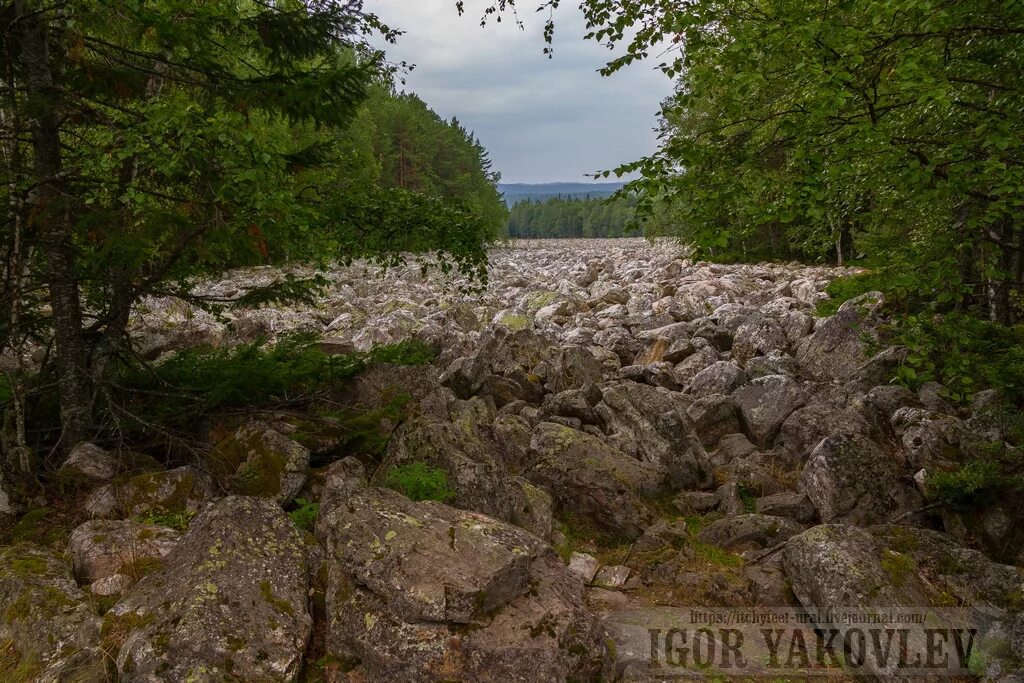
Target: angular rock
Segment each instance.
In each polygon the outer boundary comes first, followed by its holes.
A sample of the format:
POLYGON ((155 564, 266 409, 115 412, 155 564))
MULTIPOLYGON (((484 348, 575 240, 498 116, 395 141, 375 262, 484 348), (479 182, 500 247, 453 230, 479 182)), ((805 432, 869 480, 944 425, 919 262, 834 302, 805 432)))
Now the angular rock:
POLYGON ((858 435, 868 436, 872 431, 870 426, 858 413, 823 402, 813 402, 808 405, 797 409, 790 414, 781 425, 775 444, 798 458, 801 462, 805 462, 815 447, 826 437, 842 435, 858 435))
POLYGON ((72 479, 89 483, 100 483, 112 480, 121 472, 121 466, 116 457, 93 443, 87 442, 82 442, 73 447, 58 472, 59 476, 63 479, 72 479))
POLYGON ((307 478, 310 454, 308 449, 265 424, 258 422, 252 422, 240 428, 217 444, 212 459, 220 473, 227 479, 230 490, 241 495, 253 495, 267 497, 283 504, 291 501, 302 488, 307 478))
POLYGON ((693 422, 701 443, 707 448, 712 448, 724 437, 740 431, 739 409, 734 399, 727 395, 711 395, 696 399, 687 410, 687 414, 693 422))
POLYGON ((232 496, 220 500, 196 518, 176 549, 165 558, 166 567, 147 576, 104 617, 104 630, 122 681, 189 680, 228 680, 292 681, 298 675, 313 621, 307 610, 308 569, 302 539, 296 527, 278 505, 267 498, 232 496))
POLYGON ((601 364, 593 354, 582 346, 574 345, 567 345, 561 347, 551 362, 551 368, 548 374, 548 385, 553 394, 572 389, 582 389, 598 384, 602 381, 602 369, 601 364))
POLYGON ((820 379, 845 381, 853 379, 861 365, 867 360, 866 349, 863 337, 874 335, 884 301, 880 292, 869 292, 844 303, 835 314, 821 325, 809 339, 809 343, 802 345, 796 356, 802 367, 812 375, 820 379))
POLYGON ((787 518, 761 514, 742 514, 715 521, 700 530, 696 537, 702 542, 736 551, 771 547, 803 531, 803 527, 792 520, 787 518))
POLYGON ((602 392, 602 402, 597 405, 596 410, 610 436, 609 441, 620 450, 645 462, 660 466, 667 472, 672 485, 678 490, 706 488, 711 485, 711 467, 694 425, 681 403, 672 393, 646 385, 628 381, 605 386, 602 392))
POLYGON ((354 674, 365 680, 562 680, 569 677, 597 678, 605 667, 602 631, 582 605, 582 581, 568 570, 548 548, 527 533, 496 520, 429 501, 415 503, 391 491, 364 486, 354 471, 326 484, 332 494, 322 505, 316 531, 330 558, 325 608, 328 620, 326 653, 356 666, 354 674))
POLYGON ((785 351, 788 345, 787 332, 774 320, 763 315, 755 314, 737 328, 732 347, 732 358, 743 367, 748 361, 756 356, 763 356, 773 351, 785 351))
POLYGON ((131 517, 154 513, 197 513, 217 495, 211 477, 191 466, 183 466, 172 470, 149 472, 137 475, 125 481, 101 487, 93 492, 85 502, 86 509, 96 517, 131 517))
POLYGON ((565 391, 545 396, 542 407, 546 414, 577 418, 584 424, 594 424, 598 422, 597 416, 587 397, 588 392, 580 389, 570 389, 565 391))
POLYGON ((740 367, 729 361, 717 361, 696 374, 687 387, 687 393, 700 397, 717 394, 729 394, 735 389, 746 382, 746 375, 740 367))
POLYGON ((780 375, 771 375, 759 378, 736 390, 732 395, 739 408, 740 417, 744 432, 754 444, 761 448, 766 449, 772 445, 784 421, 808 400, 807 394, 794 379, 780 375))
POLYGON ((180 538, 180 533, 171 528, 125 520, 92 520, 82 524, 70 534, 69 551, 75 576, 81 583, 92 583, 115 574, 139 575, 161 565, 162 559, 174 549, 180 538))
POLYGON ((375 475, 375 482, 383 486, 396 469, 416 463, 424 463, 446 471, 448 487, 456 494, 449 502, 457 507, 476 511, 507 520, 511 518, 511 502, 504 484, 505 471, 496 447, 482 439, 470 412, 467 417, 456 422, 439 421, 425 415, 406 422, 396 431, 388 445, 382 462, 375 475))
POLYGON ((570 557, 567 567, 573 573, 578 575, 586 585, 592 582, 600 567, 599 563, 593 556, 583 553, 573 552, 570 557))
POLYGON ((882 523, 922 508, 923 499, 894 456, 876 443, 861 435, 840 435, 825 438, 813 451, 800 476, 798 488, 809 496, 823 522, 842 522, 861 525, 882 523))
POLYGON ((808 524, 814 520, 816 513, 813 503, 805 493, 797 492, 781 492, 775 494, 758 498, 755 502, 755 510, 759 514, 790 518, 801 524, 808 524))
POLYGON ((593 584, 599 587, 609 589, 619 589, 624 587, 630 575, 630 568, 626 566, 618 565, 614 566, 604 566, 599 569, 593 580, 593 584))
POLYGON ((584 433, 554 423, 540 423, 535 430, 531 444, 534 464, 526 474, 528 479, 551 493, 559 510, 588 519, 605 532, 634 540, 642 534, 646 517, 642 497, 657 495, 664 490, 666 471, 658 466, 636 460, 584 433))
POLYGON ((676 382, 682 386, 686 386, 702 371, 719 360, 718 352, 709 346, 703 346, 674 367, 673 374, 676 382))
MULTIPOLYGON (((70 566, 52 551, 33 545, 22 543, 0 548, 0 639, 16 661, 4 659, 39 681, 88 681, 105 679, 104 654, 99 646, 100 620, 86 596, 73 579, 70 566)), ((11 680, 22 680, 14 670, 7 672, 11 680)))

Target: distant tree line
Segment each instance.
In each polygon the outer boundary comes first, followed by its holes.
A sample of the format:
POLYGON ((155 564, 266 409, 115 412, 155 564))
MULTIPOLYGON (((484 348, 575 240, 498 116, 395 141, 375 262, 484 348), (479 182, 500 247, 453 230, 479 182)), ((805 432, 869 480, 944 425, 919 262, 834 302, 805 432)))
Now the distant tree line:
POLYGON ((508 228, 508 236, 514 238, 579 238, 622 237, 631 233, 628 229, 635 213, 635 201, 631 198, 622 198, 610 200, 586 198, 568 198, 559 197, 541 201, 522 201, 511 207, 508 228))

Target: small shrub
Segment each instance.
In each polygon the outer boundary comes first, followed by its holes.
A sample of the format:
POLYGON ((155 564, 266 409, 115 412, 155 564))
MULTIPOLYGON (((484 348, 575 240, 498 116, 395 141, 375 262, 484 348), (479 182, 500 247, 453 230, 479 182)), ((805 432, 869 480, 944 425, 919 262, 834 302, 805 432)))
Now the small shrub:
POLYGON ((394 344, 378 346, 368 353, 368 358, 372 363, 397 365, 425 365, 433 362, 436 356, 434 349, 424 342, 414 339, 408 339, 394 344))
POLYGON ((297 527, 305 531, 312 532, 314 528, 319 512, 319 503, 308 501, 302 498, 298 498, 294 501, 298 506, 296 509, 288 513, 290 518, 297 527))
POLYGON ((442 469, 433 467, 423 462, 416 461, 393 469, 388 475, 385 482, 387 486, 399 492, 414 501, 433 500, 431 501, 445 502, 455 497, 456 492, 448 488, 447 473, 442 469))
POLYGON ((196 513, 189 511, 168 511, 160 509, 146 513, 137 517, 137 521, 147 524, 151 524, 168 527, 181 531, 185 530, 190 524, 196 513))

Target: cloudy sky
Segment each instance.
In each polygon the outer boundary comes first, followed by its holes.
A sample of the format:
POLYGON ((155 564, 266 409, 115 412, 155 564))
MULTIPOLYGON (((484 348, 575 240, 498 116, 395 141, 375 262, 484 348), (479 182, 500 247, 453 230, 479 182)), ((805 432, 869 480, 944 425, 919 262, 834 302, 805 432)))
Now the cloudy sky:
POLYGON ((585 181, 584 175, 635 159, 656 149, 653 128, 660 100, 671 91, 671 82, 649 65, 635 65, 609 78, 601 77, 595 70, 606 62, 609 51, 592 41, 583 41, 583 21, 570 2, 556 16, 556 42, 553 60, 542 54, 544 16, 528 12, 521 15, 525 32, 508 20, 480 28, 478 8, 484 3, 467 0, 467 13, 459 18, 453 0, 366 0, 365 9, 377 13, 388 25, 407 31, 387 52, 391 61, 413 62, 417 67, 407 76, 405 89, 417 92, 433 109, 446 118, 454 115, 478 135, 506 182, 585 181))

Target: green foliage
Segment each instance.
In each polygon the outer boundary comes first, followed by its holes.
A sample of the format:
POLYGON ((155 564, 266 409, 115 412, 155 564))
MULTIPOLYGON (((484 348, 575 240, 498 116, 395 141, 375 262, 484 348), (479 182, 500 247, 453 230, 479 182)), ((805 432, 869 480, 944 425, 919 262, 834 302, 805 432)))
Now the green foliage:
POLYGON ((319 512, 320 507, 319 503, 301 498, 297 498, 295 501, 297 508, 288 513, 290 518, 297 527, 303 531, 312 532, 314 528, 319 512))
POLYGON ((514 238, 569 238, 592 237, 621 237, 630 233, 634 215, 635 201, 630 198, 608 200, 588 198, 556 197, 540 201, 526 200, 517 202, 511 209, 508 226, 508 236, 514 238))
POLYGON ((417 339, 408 339, 393 344, 378 346, 374 348, 368 353, 367 358, 371 363, 410 366, 430 364, 436 358, 436 353, 431 346, 417 339))
POLYGON ((336 451, 348 454, 357 453, 376 459, 382 455, 390 439, 389 431, 380 429, 382 423, 396 424, 402 419, 404 409, 411 399, 406 393, 396 396, 379 407, 367 410, 360 407, 349 407, 339 410, 319 409, 318 414, 330 424, 325 430, 337 440, 336 451))
POLYGON ((431 501, 445 502, 455 497, 456 492, 448 488, 448 479, 447 474, 444 470, 420 461, 416 461, 395 468, 388 473, 385 482, 386 486, 399 492, 414 501, 433 500, 431 501))
POLYGON ((738 486, 738 496, 743 508, 746 513, 754 513, 756 510, 756 501, 757 497, 756 493, 745 486, 738 486))
POLYGON ((875 291, 883 291, 891 294, 891 281, 884 275, 874 272, 868 272, 861 274, 838 278, 829 283, 825 291, 831 297, 818 303, 816 310, 816 314, 821 317, 834 315, 842 304, 849 300, 868 292, 875 291))
MULTIPOLYGON (((270 346, 259 340, 233 347, 195 347, 183 351, 159 365, 121 368, 115 382, 119 398, 130 401, 132 413, 145 416, 146 423, 133 425, 142 431, 152 431, 155 425, 187 431, 196 424, 233 409, 308 404, 318 397, 344 385, 361 371, 373 364, 424 364, 433 361, 434 351, 416 339, 376 347, 368 353, 328 355, 320 348, 317 336, 309 334, 285 335, 270 346)), ((355 410, 320 410, 321 417, 332 418, 344 432, 342 439, 350 445, 380 446, 379 421, 384 416, 396 416, 404 402, 399 399, 381 410, 368 413, 355 410)))
POLYGON ((616 51, 602 73, 609 74, 643 58, 669 40, 679 50, 666 52, 661 71, 678 82, 674 93, 662 105, 661 147, 654 155, 614 170, 619 175, 639 171, 644 177, 626 186, 638 196, 649 234, 672 234, 718 260, 853 260, 865 256, 890 273, 912 297, 943 310, 972 308, 1004 324, 1022 316, 1020 243, 1022 216, 1019 197, 1024 193, 1024 33, 1024 6, 1015 1, 983 0, 938 4, 916 0, 790 1, 725 3, 715 0, 680 3, 585 1, 580 5, 592 37, 616 51))
POLYGON ((264 405, 292 400, 321 390, 337 381, 348 379, 361 370, 365 361, 361 355, 328 356, 318 349, 315 336, 304 334, 287 335, 269 347, 260 340, 234 347, 197 347, 185 350, 158 366, 126 369, 117 384, 126 392, 138 394, 141 399, 152 396, 147 414, 167 420, 205 414, 235 407, 264 405))
POLYGON ((187 529, 196 513, 188 511, 175 511, 155 510, 146 513, 137 517, 137 521, 147 524, 151 524, 168 527, 181 531, 187 529))
POLYGON ((982 509, 994 501, 1017 497, 1024 493, 1024 467, 1018 450, 997 445, 970 454, 965 463, 955 470, 930 473, 925 484, 929 499, 959 509, 982 509))
POLYGON ((29 542, 41 545, 51 545, 61 539, 63 535, 53 509, 45 507, 28 510, 14 525, 8 534, 10 543, 29 542))
POLYGON ((888 332, 892 342, 905 346, 908 351, 907 359, 897 370, 896 381, 915 390, 925 381, 937 381, 945 385, 948 399, 956 403, 965 403, 974 392, 988 388, 997 388, 1012 404, 1019 405, 1024 399, 1024 326, 1007 327, 964 314, 950 313, 945 315, 919 314, 901 316, 893 322, 888 332))
MULTIPOLYGON (((455 267, 479 279, 486 273, 485 242, 498 236, 507 216, 495 186, 498 178, 478 140, 454 120, 445 122, 413 95, 397 95, 390 84, 395 70, 370 43, 372 33, 392 42, 397 35, 355 1, 194 3, 174 0, 57 3, 20 3, 0 10, 5 80, 0 90, 6 148, 0 166, 0 180, 8 193, 0 236, 6 284, 0 292, 0 350, 30 335, 49 347, 47 381, 60 377, 62 434, 71 441, 87 438, 94 429, 92 396, 102 393, 130 338, 126 331, 133 304, 148 295, 170 296, 213 308, 311 300, 324 280, 287 278, 229 301, 197 293, 195 283, 235 266, 302 261, 321 266, 362 256, 397 263, 404 253, 432 254, 446 272, 455 267), (15 301, 19 304, 19 330, 8 329, 15 301)), ((208 399, 228 405, 237 397, 230 393, 208 399)))

